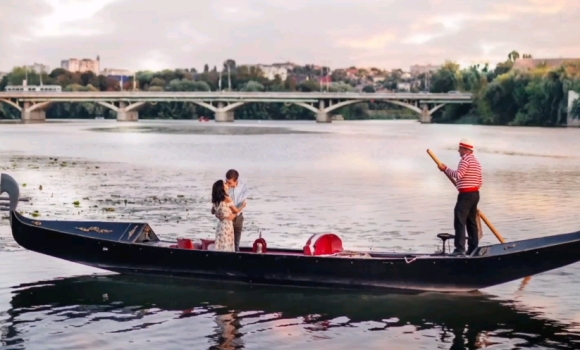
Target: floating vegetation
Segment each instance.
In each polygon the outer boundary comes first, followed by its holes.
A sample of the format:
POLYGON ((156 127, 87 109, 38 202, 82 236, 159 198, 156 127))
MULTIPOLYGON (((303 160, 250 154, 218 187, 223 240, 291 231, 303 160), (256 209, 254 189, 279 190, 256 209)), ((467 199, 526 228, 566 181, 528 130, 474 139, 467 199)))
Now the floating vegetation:
POLYGON ((108 207, 106 208, 105 208, 102 210, 109 212, 114 212, 115 210, 114 208, 108 207))
POLYGON ((33 217, 37 217, 40 216, 40 212, 39 214, 38 210, 35 210, 35 211, 31 213, 32 218, 33 217))
POLYGON ((329 132, 297 130, 285 127, 272 127, 250 126, 196 125, 178 126, 148 126, 126 127, 89 128, 86 130, 101 132, 128 133, 146 133, 169 134, 191 134, 214 135, 259 135, 282 134, 325 134, 329 132))
POLYGON ((74 200, 73 205, 78 206, 80 205, 80 202, 79 201, 75 201, 74 200))
POLYGON ((26 185, 28 184, 24 183, 23 182, 22 187, 26 187, 26 185))

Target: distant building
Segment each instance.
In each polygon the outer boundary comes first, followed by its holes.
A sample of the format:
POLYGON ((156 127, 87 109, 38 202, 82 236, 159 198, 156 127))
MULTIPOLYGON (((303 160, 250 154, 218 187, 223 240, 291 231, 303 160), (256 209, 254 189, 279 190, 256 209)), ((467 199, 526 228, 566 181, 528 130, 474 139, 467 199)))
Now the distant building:
POLYGON ((440 69, 441 69, 442 65, 433 65, 430 64, 426 65, 412 65, 410 68, 410 74, 415 77, 419 75, 429 73, 433 73, 440 69))
POLYGON ((358 70, 355 68, 351 68, 353 69, 347 69, 346 72, 346 76, 349 77, 353 77, 357 76, 358 70))
POLYGON ((88 59, 79 59, 73 58, 66 60, 61 60, 61 68, 65 69, 71 72, 78 72, 82 73, 90 71, 94 73, 95 75, 99 75, 100 71, 100 57, 97 55, 96 60, 88 59))
POLYGON ((308 75, 304 74, 293 74, 291 76, 297 84, 299 84, 305 81, 309 80, 309 79, 308 75))
POLYGON ((290 71, 297 67, 298 67, 298 65, 290 62, 285 62, 287 63, 275 63, 271 64, 272 67, 281 68, 283 68, 287 70, 288 71, 290 71))
POLYGON ((101 75, 103 75, 109 78, 112 78, 118 81, 121 81, 126 82, 133 78, 134 73, 128 70, 122 69, 105 68, 101 73, 101 75))
POLYGON ((288 74, 288 69, 287 69, 283 67, 271 65, 260 65, 256 66, 259 67, 262 71, 265 77, 270 80, 274 80, 277 74, 281 79, 282 81, 286 81, 288 74))
POLYGON ((411 90, 411 83, 407 82, 398 82, 397 85, 397 91, 405 91, 407 92, 411 90))
POLYGON ((372 76, 372 79, 374 83, 378 83, 384 81, 386 78, 386 76, 382 75, 374 75, 376 76, 372 76))
POLYGON ((553 68, 569 62, 580 62, 580 58, 552 58, 548 59, 526 58, 519 58, 516 59, 512 68, 514 70, 530 70, 535 68, 540 65, 545 65, 549 68, 553 68))
POLYGON ((37 73, 50 73, 50 69, 48 65, 37 63, 36 62, 31 65, 25 66, 29 71, 33 71, 37 73))
POLYGON ((320 85, 326 85, 331 83, 332 81, 331 76, 324 76, 322 77, 318 77, 318 81, 320 85))

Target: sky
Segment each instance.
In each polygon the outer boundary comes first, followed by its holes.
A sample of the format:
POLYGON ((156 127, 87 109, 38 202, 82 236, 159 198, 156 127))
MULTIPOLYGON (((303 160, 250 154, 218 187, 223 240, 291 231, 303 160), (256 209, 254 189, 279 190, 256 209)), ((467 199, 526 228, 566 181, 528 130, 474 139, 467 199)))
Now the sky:
POLYGON ((221 66, 226 59, 233 59, 239 64, 262 64, 290 61, 299 64, 319 64, 336 68, 353 66, 408 70, 412 64, 440 64, 450 59, 463 65, 489 62, 492 66, 506 59, 510 50, 531 54, 536 58, 580 58, 580 0, 322 0, 28 0, 0 0, 0 71, 8 71, 15 66, 29 65, 35 62, 46 64, 52 69, 57 68, 62 59, 101 57, 101 68, 129 69, 133 71, 184 68, 202 69, 205 64, 221 66))

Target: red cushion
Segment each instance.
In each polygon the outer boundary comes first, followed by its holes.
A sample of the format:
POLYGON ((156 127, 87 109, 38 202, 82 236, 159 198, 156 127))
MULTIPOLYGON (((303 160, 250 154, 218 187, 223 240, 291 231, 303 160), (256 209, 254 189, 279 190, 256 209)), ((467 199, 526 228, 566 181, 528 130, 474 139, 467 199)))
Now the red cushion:
POLYGON ((304 254, 307 255, 317 256, 322 255, 329 255, 337 253, 343 251, 342 242, 340 238, 336 235, 332 233, 327 233, 323 234, 315 234, 310 237, 306 243, 303 249, 304 254))

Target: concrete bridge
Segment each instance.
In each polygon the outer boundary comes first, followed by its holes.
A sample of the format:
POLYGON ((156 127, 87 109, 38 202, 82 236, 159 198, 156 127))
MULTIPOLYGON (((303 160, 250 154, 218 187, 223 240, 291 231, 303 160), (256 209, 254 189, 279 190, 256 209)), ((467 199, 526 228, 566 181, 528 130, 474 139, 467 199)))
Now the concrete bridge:
POLYGON ((235 109, 247 103, 280 103, 293 104, 306 108, 314 113, 316 121, 322 123, 331 123, 330 111, 352 104, 367 101, 386 102, 408 108, 416 112, 421 123, 430 123, 432 114, 447 103, 472 103, 472 95, 468 93, 360 93, 344 92, 340 93, 316 92, 163 92, 128 92, 0 92, 0 102, 7 103, 21 112, 21 118, 23 122, 36 122, 45 121, 45 109, 53 103, 66 102, 91 102, 100 104, 116 112, 118 121, 138 121, 138 109, 148 103, 179 102, 189 102, 202 106, 215 113, 215 122, 233 122, 235 109))

